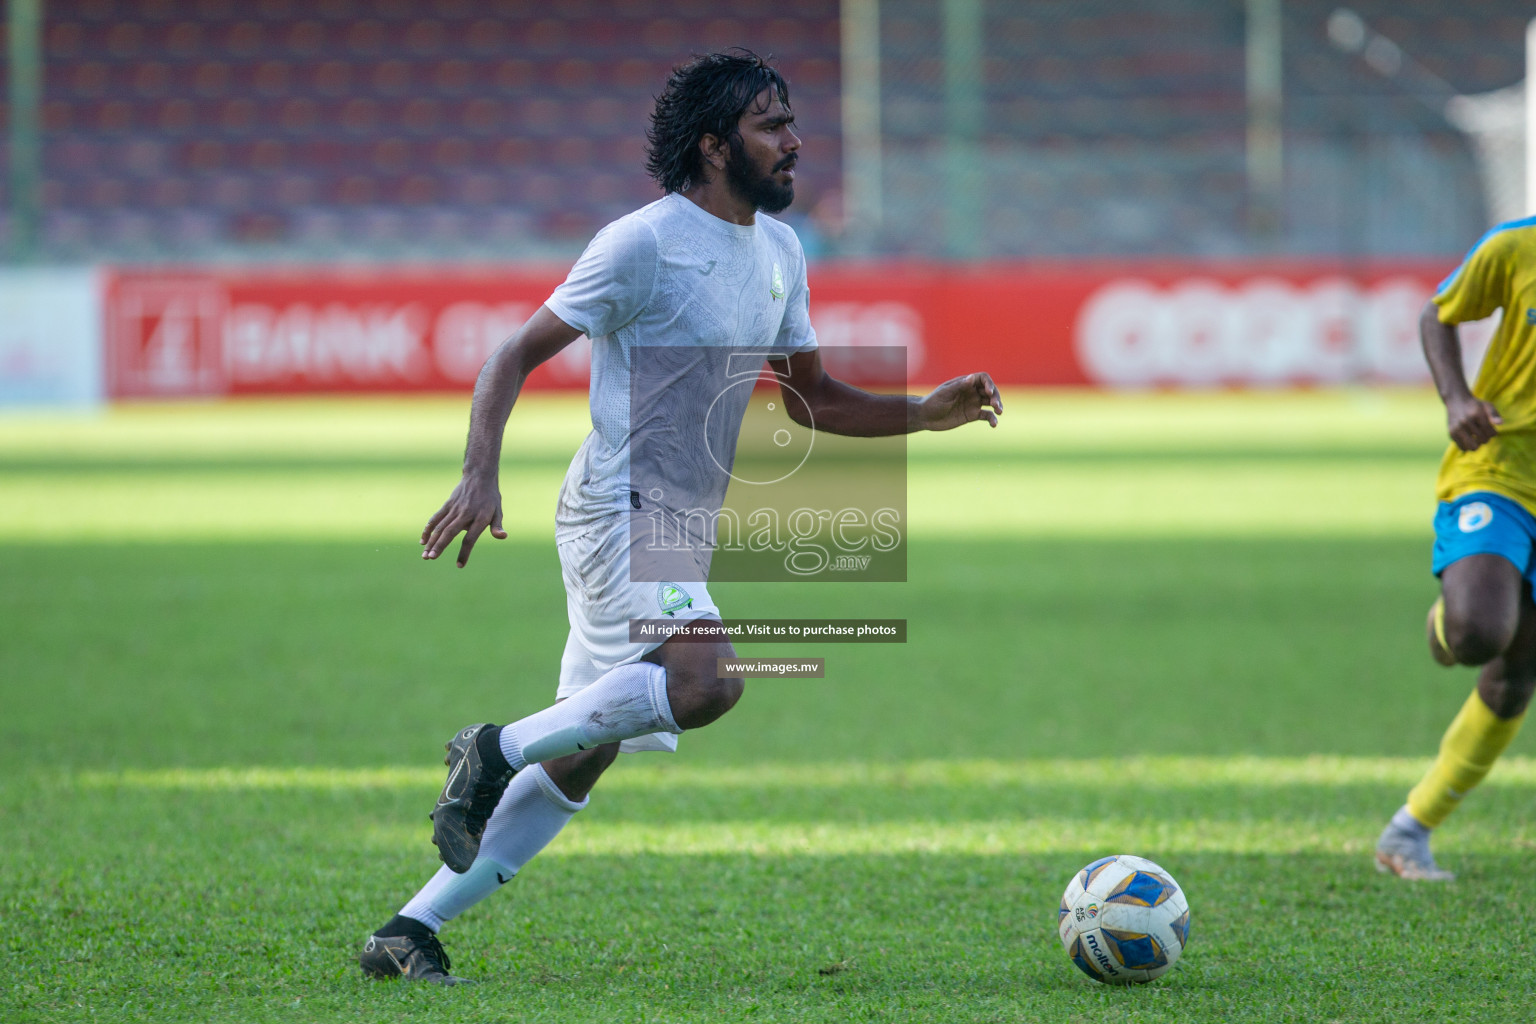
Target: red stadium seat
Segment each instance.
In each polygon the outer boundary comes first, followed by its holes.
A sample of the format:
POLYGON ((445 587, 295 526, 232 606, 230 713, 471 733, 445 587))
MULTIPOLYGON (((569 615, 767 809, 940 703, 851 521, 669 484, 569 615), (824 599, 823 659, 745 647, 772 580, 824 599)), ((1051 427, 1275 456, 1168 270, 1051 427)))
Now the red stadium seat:
POLYGON ((460 136, 451 136, 441 139, 432 147, 430 165, 439 170, 456 170, 470 166, 474 163, 476 154, 475 144, 460 136))
POLYGON ((137 57, 143 47, 145 34, 142 26, 134 22, 120 22, 109 27, 106 42, 106 49, 111 56, 120 59, 137 57))
POLYGON ((401 138, 396 137, 380 140, 371 149, 371 165, 376 171, 387 174, 400 172, 411 164, 413 147, 411 143, 401 138))
POLYGON ((391 59, 382 62, 374 66, 371 77, 373 90, 383 95, 394 96, 402 95, 412 91, 414 83, 415 67, 405 60, 391 59))
POLYGON ((198 65, 193 74, 193 88, 196 93, 205 97, 224 96, 230 87, 231 77, 229 65, 218 61, 207 61, 198 65))
POLYGON ((228 159, 228 147, 222 142, 204 139, 192 144, 184 153, 183 160, 185 165, 196 171, 203 172, 215 171, 224 167, 228 159))
POLYGON ((286 61, 270 60, 262 62, 256 69, 253 84, 257 93, 270 97, 283 96, 289 92, 291 87, 292 71, 291 67, 286 61))
POLYGON ((348 92, 353 83, 353 67, 350 63, 338 60, 329 60, 313 67, 310 79, 312 89, 323 96, 338 96, 348 92))
POLYGON ((258 122, 258 107, 254 100, 246 97, 237 97, 222 104, 219 111, 219 125, 225 132, 233 134, 244 134, 255 128, 258 122))
POLYGON ((508 30, 503 21, 487 18, 476 21, 468 27, 464 34, 468 49, 474 54, 486 56, 497 54, 503 50, 506 45, 508 30))
POLYGON ((353 135, 366 135, 372 133, 378 125, 380 110, 377 101, 367 98, 355 98, 345 102, 340 111, 339 126, 347 133, 353 135))
POLYGON ((44 51, 48 60, 55 61, 78 58, 81 50, 83 37, 82 29, 79 23, 70 21, 57 21, 46 27, 44 38, 44 51))
POLYGON ((425 174, 413 174, 404 180, 398 191, 397 201, 407 205, 421 205, 433 202, 438 196, 438 182, 433 176, 425 174))
POLYGON ((406 30, 404 36, 404 44, 407 49, 418 56, 432 56, 441 52, 447 39, 447 32, 442 22, 432 19, 422 19, 411 24, 406 30))
POLYGON ((376 20, 366 20, 349 24, 345 31, 345 45, 351 53, 362 56, 375 56, 384 48, 386 35, 384 25, 376 20))
POLYGON ((297 174, 283 174, 276 182, 274 197, 278 204, 286 208, 306 204, 314 201, 318 198, 319 190, 317 179, 313 175, 297 174))
POLYGON ((284 43, 289 53, 298 57, 311 57, 327 50, 330 37, 327 26, 320 21, 306 20, 297 22, 288 27, 284 35, 284 43))
POLYGON ((498 133, 504 129, 505 115, 502 104, 495 100, 482 97, 478 97, 470 100, 462 106, 458 122, 464 130, 483 135, 498 133))
POLYGON ((104 134, 123 134, 134 128, 134 107, 126 100, 108 100, 97 105, 94 118, 96 130, 104 134))
POLYGON ((373 178, 358 174, 350 174, 337 183, 334 201, 345 206, 355 206, 364 205, 375 201, 378 190, 373 178))
POLYGON ((562 91, 571 94, 584 94, 590 91, 596 79, 595 67, 591 61, 581 58, 566 58, 555 63, 547 80, 562 91))
POLYGON ((431 79, 434 87, 441 93, 449 95, 459 95, 464 93, 476 84, 476 65, 462 58, 453 58, 439 62, 432 68, 431 79))
POLYGON ((192 21, 180 21, 171 25, 162 32, 163 51, 166 56, 178 59, 190 59, 202 52, 205 45, 205 33, 202 25, 192 21))
POLYGON ((499 176, 488 174, 455 175, 452 180, 457 199, 466 204, 474 206, 488 206, 512 198, 502 186, 502 180, 499 176))
POLYGON ((281 106, 278 121, 279 126, 287 133, 295 135, 308 133, 320 127, 320 107, 314 100, 307 98, 294 98, 286 101, 281 106))
POLYGON ((222 33, 223 48, 233 57, 239 59, 247 59, 258 53, 265 43, 266 33, 265 27, 261 23, 253 21, 240 21, 230 27, 222 33))
POLYGON ((443 106, 441 102, 432 98, 418 97, 407 102, 398 114, 398 123, 406 130, 418 135, 435 134, 443 125, 443 106))

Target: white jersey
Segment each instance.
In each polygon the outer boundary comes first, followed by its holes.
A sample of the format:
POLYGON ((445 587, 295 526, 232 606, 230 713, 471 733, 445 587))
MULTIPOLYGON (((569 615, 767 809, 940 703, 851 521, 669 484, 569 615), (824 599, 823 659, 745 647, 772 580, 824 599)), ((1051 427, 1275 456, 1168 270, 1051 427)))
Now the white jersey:
POLYGON ((560 494, 556 525, 568 530, 641 505, 642 495, 632 489, 631 479, 646 481, 645 503, 673 510, 721 508, 730 463, 721 467, 710 452, 733 454, 751 387, 725 388, 722 384, 749 372, 755 378, 769 354, 789 355, 817 347, 809 317, 805 257, 792 228, 759 213, 755 225, 739 225, 717 218, 680 194, 669 194, 601 230, 545 305, 565 323, 584 332, 592 341, 590 404, 593 429, 573 459, 560 494))

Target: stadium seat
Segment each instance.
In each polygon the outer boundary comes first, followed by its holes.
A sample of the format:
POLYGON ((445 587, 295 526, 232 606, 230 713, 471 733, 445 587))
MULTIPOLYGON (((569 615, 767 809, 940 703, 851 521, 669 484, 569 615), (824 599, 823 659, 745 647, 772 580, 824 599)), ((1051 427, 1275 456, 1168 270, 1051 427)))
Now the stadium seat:
MULTIPOLYGON (((460 231, 567 247, 575 234, 657 194, 644 173, 644 131, 653 97, 674 65, 704 46, 746 45, 774 54, 788 77, 806 153, 805 193, 836 179, 841 167, 840 22, 837 0, 587 0, 320 0, 110 0, 49 0, 44 9, 46 165, 60 201, 44 242, 74 253, 94 234, 78 226, 113 204, 142 202, 151 220, 93 235, 188 246, 217 244, 267 229, 234 222, 236 201, 291 207, 281 240, 337 239, 368 220, 375 235, 418 230, 445 245, 460 231), (413 204, 405 221, 375 215, 400 201, 413 204), (191 189, 186 209, 172 213, 172 199, 191 189)), ((1115 251, 1101 219, 1059 201, 1079 185, 1095 199, 1125 198, 1171 235, 1241 236, 1242 226, 1221 227, 1222 210, 1242 211, 1243 24, 1225 8, 1186 0, 1137 7, 1086 0, 1075 5, 984 3, 984 141, 1001 169, 989 178, 1007 199, 986 233, 995 251, 1115 251), (1078 239, 1048 237, 1054 218, 1083 232, 1078 239), (1081 173, 1088 152, 1105 165, 1098 176, 1081 173), (1187 209, 1178 197, 1192 189, 1209 199, 1187 209)), ((929 0, 881 0, 888 208, 900 208, 919 239, 886 238, 890 250, 935 253, 942 244, 941 145, 946 109, 941 8, 929 0)), ((1418 132, 1424 159, 1471 174, 1465 140, 1406 98, 1388 108, 1393 86, 1328 45, 1322 27, 1337 0, 1286 0, 1287 121, 1310 133, 1418 132)), ((1522 77, 1525 8, 1516 0, 1393 2, 1362 0, 1352 6, 1463 92, 1507 86, 1522 77)))

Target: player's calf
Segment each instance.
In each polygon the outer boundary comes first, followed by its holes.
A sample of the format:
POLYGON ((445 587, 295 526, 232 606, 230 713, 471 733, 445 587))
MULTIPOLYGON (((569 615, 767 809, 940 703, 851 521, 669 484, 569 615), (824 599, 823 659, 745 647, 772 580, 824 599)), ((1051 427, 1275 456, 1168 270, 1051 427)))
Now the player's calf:
POLYGON ((621 743, 613 742, 572 754, 544 761, 542 765, 550 779, 567 799, 577 802, 584 801, 601 776, 615 761, 620 751, 621 743))

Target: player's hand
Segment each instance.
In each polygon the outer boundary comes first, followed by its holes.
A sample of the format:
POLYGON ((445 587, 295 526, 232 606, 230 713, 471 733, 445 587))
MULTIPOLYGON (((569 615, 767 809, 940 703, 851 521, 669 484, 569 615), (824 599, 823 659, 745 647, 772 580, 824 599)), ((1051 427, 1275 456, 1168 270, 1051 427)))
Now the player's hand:
POLYGON ((993 427, 997 426, 997 417, 1002 414, 1003 408, 998 389, 988 373, 972 373, 946 381, 921 400, 917 412, 917 425, 920 429, 935 430, 948 430, 976 420, 983 420, 993 427))
POLYGON ((1503 421, 1495 407, 1490 403, 1468 396, 1467 398, 1447 403, 1448 431, 1451 438, 1462 451, 1470 452, 1476 450, 1496 436, 1503 421))
POLYGON ((448 500, 429 520, 421 535, 421 544, 425 547, 422 558, 434 561, 459 533, 465 533, 457 558, 457 566, 462 569, 467 563, 474 545, 484 530, 489 527, 492 536, 500 541, 508 536, 502 525, 501 499, 496 476, 465 473, 448 500))

